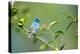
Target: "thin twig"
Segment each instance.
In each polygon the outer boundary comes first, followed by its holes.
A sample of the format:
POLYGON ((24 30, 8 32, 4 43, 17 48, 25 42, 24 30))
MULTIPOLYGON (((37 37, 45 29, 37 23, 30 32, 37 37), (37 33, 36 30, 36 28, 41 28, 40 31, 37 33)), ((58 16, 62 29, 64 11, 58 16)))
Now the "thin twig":
POLYGON ((71 25, 72 25, 73 21, 67 26, 66 31, 67 31, 71 25))
POLYGON ((30 31, 24 27, 22 28, 29 33, 30 33, 30 31))
POLYGON ((50 29, 51 28, 48 29, 56 45, 57 49, 56 47, 55 50, 59 50, 58 47, 57 43, 55 39, 56 38, 53 38, 53 35, 50 29))

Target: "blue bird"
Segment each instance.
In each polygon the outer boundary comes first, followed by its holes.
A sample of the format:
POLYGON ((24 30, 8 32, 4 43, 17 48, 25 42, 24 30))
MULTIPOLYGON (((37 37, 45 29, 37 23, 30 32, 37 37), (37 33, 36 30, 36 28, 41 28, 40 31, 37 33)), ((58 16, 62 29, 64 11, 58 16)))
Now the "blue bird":
POLYGON ((38 18, 34 18, 30 28, 31 30, 30 29, 30 33, 28 37, 29 38, 30 38, 36 35, 34 34, 37 32, 38 32, 39 25, 40 19, 38 18))

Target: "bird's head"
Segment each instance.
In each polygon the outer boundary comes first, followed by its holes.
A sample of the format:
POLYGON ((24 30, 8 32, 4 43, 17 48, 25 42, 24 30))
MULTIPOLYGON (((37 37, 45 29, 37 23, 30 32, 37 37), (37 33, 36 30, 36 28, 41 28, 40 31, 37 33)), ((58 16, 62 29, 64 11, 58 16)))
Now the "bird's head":
POLYGON ((34 18, 33 21, 39 23, 40 19, 38 18, 34 18))

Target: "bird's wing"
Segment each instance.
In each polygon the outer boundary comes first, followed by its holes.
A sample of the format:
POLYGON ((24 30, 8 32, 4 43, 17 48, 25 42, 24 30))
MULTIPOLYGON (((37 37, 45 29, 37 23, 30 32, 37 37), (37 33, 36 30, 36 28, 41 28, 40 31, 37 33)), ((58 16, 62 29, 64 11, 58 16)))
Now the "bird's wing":
POLYGON ((39 23, 35 22, 33 22, 31 26, 31 27, 35 28, 39 28, 39 23))

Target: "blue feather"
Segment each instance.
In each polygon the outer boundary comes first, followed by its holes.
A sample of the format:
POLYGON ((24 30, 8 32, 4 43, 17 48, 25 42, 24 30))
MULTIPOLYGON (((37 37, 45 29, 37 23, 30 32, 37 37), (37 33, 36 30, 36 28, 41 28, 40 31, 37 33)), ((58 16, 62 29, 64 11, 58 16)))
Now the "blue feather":
POLYGON ((33 37, 36 32, 38 31, 39 25, 39 20, 40 22, 39 18, 34 18, 30 28, 31 28, 31 32, 28 37, 29 38, 33 37))

